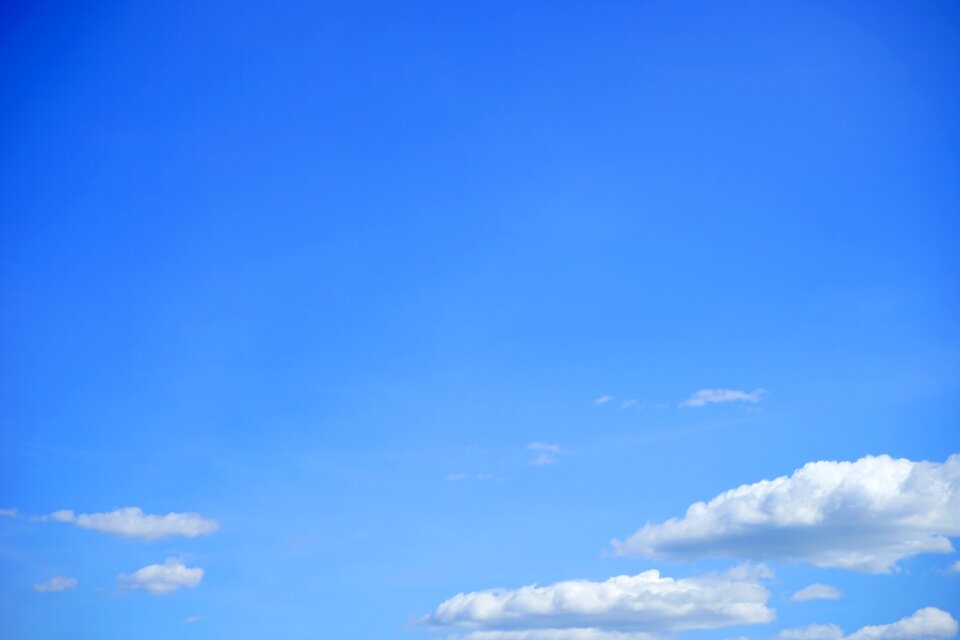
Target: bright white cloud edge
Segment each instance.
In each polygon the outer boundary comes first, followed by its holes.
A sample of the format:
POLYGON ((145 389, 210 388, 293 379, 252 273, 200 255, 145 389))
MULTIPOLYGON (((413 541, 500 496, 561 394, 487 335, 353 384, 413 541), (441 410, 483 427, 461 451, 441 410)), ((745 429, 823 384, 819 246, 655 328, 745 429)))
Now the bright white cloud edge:
POLYGON ((940 640, 954 637, 958 629, 958 622, 947 612, 931 606, 919 610, 911 615, 889 624, 865 626, 853 633, 845 636, 841 628, 833 624, 818 624, 801 627, 784 629, 777 634, 776 640, 940 640))
POLYGON ((770 594, 759 580, 772 575, 766 567, 742 566, 723 574, 711 574, 681 579, 665 577, 655 570, 613 577, 605 581, 575 580, 564 581, 545 586, 530 585, 515 589, 496 589, 458 594, 440 604, 434 612, 421 620, 424 624, 461 630, 469 640, 552 640, 633 639, 661 633, 690 629, 711 629, 729 626, 768 623, 774 619, 775 612, 766 606, 770 594))
POLYGON ((117 579, 121 586, 131 589, 142 589, 154 595, 161 595, 171 593, 182 588, 193 588, 200 584, 204 574, 204 570, 198 567, 192 568, 186 566, 179 558, 168 558, 164 564, 155 564, 144 567, 131 574, 120 574, 117 579))
POLYGON ((133 538, 150 541, 173 536, 181 536, 190 538, 211 534, 219 529, 218 523, 197 513, 178 513, 172 512, 165 515, 145 514, 139 507, 127 507, 104 513, 76 514, 70 510, 61 510, 51 514, 50 518, 55 521, 72 523, 82 528, 129 538, 133 538))
POLYGON ((723 493, 706 503, 698 502, 688 508, 685 516, 657 524, 647 524, 625 540, 613 540, 613 549, 620 555, 638 554, 660 559, 689 560, 704 557, 732 557, 759 560, 805 561, 820 566, 876 573, 892 571, 900 559, 924 553, 946 553, 954 551, 949 536, 960 535, 960 455, 954 454, 944 463, 914 461, 883 456, 866 456, 854 462, 812 461, 790 475, 738 487, 723 493))
POLYGON ((802 602, 816 600, 837 600, 842 598, 842 593, 835 587, 820 583, 815 583, 797 591, 791 596, 791 600, 798 602, 802 602))
POLYGON ((67 576, 55 576, 46 581, 32 585, 35 592, 44 593, 58 592, 67 590, 76 589, 78 585, 78 581, 76 578, 67 576))

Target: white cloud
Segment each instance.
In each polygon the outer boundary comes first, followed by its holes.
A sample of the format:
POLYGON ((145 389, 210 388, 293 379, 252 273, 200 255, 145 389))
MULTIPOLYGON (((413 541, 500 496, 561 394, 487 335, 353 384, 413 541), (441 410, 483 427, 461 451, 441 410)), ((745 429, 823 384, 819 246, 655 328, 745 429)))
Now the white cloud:
POLYGON ((927 607, 917 611, 912 615, 890 624, 866 626, 849 635, 845 636, 840 628, 835 625, 811 625, 804 627, 783 630, 776 636, 777 640, 937 640, 951 638, 957 634, 958 624, 948 612, 932 607, 927 607))
POLYGON ((537 466, 542 466, 558 462, 558 456, 567 453, 558 445, 541 442, 535 442, 527 445, 525 449, 535 452, 535 456, 528 463, 537 466))
POLYGON ((679 404, 680 407, 688 408, 691 407, 701 407, 710 404, 722 403, 738 401, 753 403, 758 403, 766 392, 764 389, 757 389, 751 392, 739 390, 725 389, 713 389, 708 388, 701 389, 679 404))
POLYGON ((596 405, 603 405, 615 399, 615 397, 610 395, 602 395, 594 401, 596 405))
POLYGON ((58 592, 77 588, 78 584, 78 580, 74 577, 62 576, 55 576, 44 582, 34 584, 33 588, 36 592, 41 593, 58 592))
POLYGON ((149 541, 171 536, 183 536, 191 538, 210 534, 219 529, 218 522, 203 517, 197 513, 169 513, 165 515, 154 515, 146 514, 138 507, 127 507, 105 513, 77 514, 69 510, 60 510, 50 516, 55 521, 73 523, 80 527, 106 533, 149 541))
POLYGON ((488 631, 479 631, 460 636, 454 636, 466 640, 654 640, 655 636, 645 633, 609 631, 592 628, 581 628, 579 629, 552 629, 530 630, 488 631))
POLYGON ((197 614, 188 617, 184 620, 184 624, 194 624, 202 620, 204 616, 197 614))
POLYGON ((565 581, 546 586, 531 585, 515 589, 497 589, 459 594, 440 604, 434 612, 423 619, 425 624, 466 630, 470 640, 579 640, 636 639, 652 634, 689 629, 708 629, 734 625, 766 623, 774 619, 774 611, 765 606, 770 593, 754 576, 764 573, 759 567, 746 570, 681 579, 663 577, 654 569, 632 576, 620 575, 601 582, 585 580, 565 581))
POLYGON ((801 602, 815 600, 837 600, 842 598, 842 593, 836 588, 829 585, 819 583, 815 583, 797 591, 790 599, 796 602, 801 602))
POLYGON ((834 624, 814 624, 802 627, 784 629, 777 634, 776 640, 841 640, 844 634, 841 628, 834 624))
POLYGON ((688 559, 723 556, 765 560, 807 561, 821 567, 834 567, 875 573, 891 571, 900 559, 927 552, 949 553, 954 549, 948 536, 960 535, 960 455, 952 455, 945 463, 917 462, 885 456, 867 456, 854 462, 811 462, 791 475, 747 485, 722 493, 707 503, 699 502, 688 507, 685 517, 646 525, 624 541, 613 540, 614 551, 622 555, 635 554, 673 559, 688 559))
POLYGON ((955 562, 950 567, 953 572, 960 573, 960 560, 959 560, 955 562))
POLYGON ((14 509, 0 508, 0 516, 4 517, 17 518, 19 517, 19 513, 17 509, 13 508, 14 509))
POLYGON ((164 564, 155 564, 144 567, 129 575, 119 574, 118 580, 122 586, 133 589, 143 589, 154 595, 170 593, 183 587, 192 588, 197 586, 202 580, 204 573, 203 568, 187 568, 180 559, 168 558, 164 564))

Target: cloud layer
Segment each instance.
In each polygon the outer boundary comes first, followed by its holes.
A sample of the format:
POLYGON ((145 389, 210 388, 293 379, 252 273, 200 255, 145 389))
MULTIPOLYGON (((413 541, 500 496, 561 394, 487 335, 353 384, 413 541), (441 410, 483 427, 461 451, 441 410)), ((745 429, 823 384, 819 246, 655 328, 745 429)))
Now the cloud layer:
POLYGON ((701 389, 696 392, 686 400, 680 403, 679 407, 690 408, 701 407, 710 404, 733 402, 739 401, 753 403, 759 403, 766 391, 763 389, 757 389, 751 392, 741 390, 723 389, 713 389, 708 388, 701 389))
POLYGON ((204 573, 203 568, 188 568, 181 560, 174 558, 168 558, 164 564, 155 564, 144 567, 129 575, 123 574, 118 575, 118 581, 122 586, 132 589, 143 589, 154 595, 170 593, 184 587, 191 588, 196 587, 202 580, 204 573))
POLYGON ((948 612, 932 607, 927 607, 917 611, 912 615, 890 624, 866 626, 849 635, 845 636, 841 628, 833 624, 821 624, 783 630, 776 636, 777 640, 938 640, 955 637, 959 625, 948 612))
POLYGON ((790 599, 796 602, 801 602, 815 600, 837 600, 842 598, 842 593, 835 587, 828 585, 819 583, 815 583, 797 591, 790 599))
POLYGON ((58 592, 77 588, 78 584, 78 580, 74 577, 62 576, 55 576, 44 582, 38 583, 33 585, 34 591, 41 593, 58 592))
POLYGON ((190 538, 211 534, 219 528, 218 522, 203 517, 196 513, 169 513, 163 516, 146 514, 138 507, 127 507, 104 513, 84 514, 75 514, 70 510, 61 510, 51 514, 51 519, 61 522, 69 522, 83 528, 125 537, 151 541, 172 536, 182 536, 190 538))
POLYGON ((770 594, 756 577, 765 573, 739 569, 727 573, 683 579, 664 578, 656 569, 631 576, 623 575, 600 582, 585 580, 565 581, 546 586, 531 585, 515 589, 499 589, 459 594, 443 602, 423 622, 431 625, 463 629, 470 640, 552 640, 635 639, 647 634, 692 629, 708 629, 736 625, 766 623, 774 619, 774 611, 765 606, 770 594))
POLYGON ((927 552, 949 553, 954 549, 948 537, 960 535, 960 455, 954 454, 945 463, 917 462, 885 456, 868 456, 853 462, 811 462, 790 475, 747 485, 722 493, 707 503, 699 502, 690 506, 683 518, 675 518, 660 524, 648 524, 625 540, 612 542, 616 553, 684 560, 713 556, 810 562, 820 567, 834 567, 874 573, 890 571, 900 559, 927 552))

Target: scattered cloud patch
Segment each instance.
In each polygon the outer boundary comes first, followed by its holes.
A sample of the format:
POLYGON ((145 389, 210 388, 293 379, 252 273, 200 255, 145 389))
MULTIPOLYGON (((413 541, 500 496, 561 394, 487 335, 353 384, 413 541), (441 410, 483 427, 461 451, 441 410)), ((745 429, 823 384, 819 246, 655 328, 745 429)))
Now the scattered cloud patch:
POLYGON ((119 574, 118 581, 122 586, 132 589, 143 589, 152 594, 159 595, 170 593, 184 587, 189 588, 195 588, 201 581, 205 571, 201 568, 188 568, 180 559, 168 558, 164 564, 155 564, 144 567, 131 574, 119 574))
POLYGON ((956 573, 960 573, 960 559, 952 564, 950 568, 951 570, 952 571, 956 573))
POLYGON ((842 593, 836 588, 829 585, 818 583, 814 583, 796 592, 791 596, 791 600, 798 602, 802 602, 814 600, 837 600, 842 598, 842 593))
POLYGON ((613 401, 616 397, 609 395, 602 395, 593 402, 597 405, 603 405, 613 401))
POLYGON ((545 586, 532 585, 514 589, 497 589, 459 594, 440 604, 434 612, 421 620, 424 624, 468 631, 468 640, 596 640, 644 638, 648 635, 691 629, 708 629, 738 625, 768 623, 774 619, 774 611, 766 606, 770 593, 756 578, 740 575, 756 575, 757 571, 752 569, 741 573, 731 572, 681 579, 666 578, 654 569, 633 576, 620 575, 601 582, 585 580, 565 581, 545 586))
POLYGON ((614 550, 621 555, 641 554, 650 557, 686 560, 704 557, 734 557, 761 560, 805 561, 821 567, 833 567, 873 573, 889 572, 901 559, 928 552, 947 553, 954 550, 949 537, 960 535, 960 454, 953 455, 944 463, 913 461, 882 456, 867 456, 854 462, 810 462, 792 474, 728 490, 708 502, 697 502, 688 508, 685 516, 657 524, 647 524, 624 541, 613 540, 614 550))
POLYGON ((75 577, 61 576, 55 576, 44 582, 38 583, 33 585, 34 592, 43 593, 60 592, 62 591, 76 589, 78 585, 78 581, 75 577))
POLYGON ((0 517, 18 518, 19 514, 18 510, 14 508, 10 509, 4 508, 0 508, 0 517))
POLYGON ((59 510, 49 517, 55 521, 72 523, 82 528, 129 538, 151 541, 172 536, 182 536, 190 538, 211 534, 219 529, 217 521, 202 517, 199 513, 170 513, 163 515, 146 514, 138 507, 127 507, 104 513, 84 514, 76 514, 70 510, 59 510))
POLYGON ((958 624, 948 612, 932 607, 928 607, 919 610, 910 616, 905 617, 894 623, 878 625, 866 626, 849 635, 845 636, 840 628, 834 624, 808 626, 783 630, 776 636, 776 640, 940 640, 954 637, 957 633, 958 624))
POLYGON ((741 390, 723 389, 714 389, 706 388, 699 390, 678 405, 683 408, 692 408, 701 407, 711 404, 734 402, 738 401, 752 403, 758 403, 767 392, 763 389, 757 389, 751 392, 741 390))
POLYGON ((636 399, 628 399, 621 403, 620 408, 621 410, 625 410, 630 409, 639 408, 640 404, 636 399))
POLYGON ((452 482, 465 480, 467 476, 463 473, 453 473, 447 475, 445 479, 452 482))
POLYGON ((203 619, 203 615, 196 614, 188 617, 184 620, 184 624, 194 624, 201 621, 203 619))
POLYGON ((567 453, 558 445, 541 442, 534 442, 526 446, 527 450, 534 452, 534 456, 528 463, 536 466, 544 466, 558 462, 558 457, 567 453))

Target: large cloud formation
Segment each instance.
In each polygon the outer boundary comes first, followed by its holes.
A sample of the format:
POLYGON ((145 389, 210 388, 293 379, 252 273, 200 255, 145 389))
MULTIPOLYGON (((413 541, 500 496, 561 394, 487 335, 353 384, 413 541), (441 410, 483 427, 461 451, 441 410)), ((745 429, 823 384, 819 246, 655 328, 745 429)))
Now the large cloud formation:
POLYGON ((820 624, 782 630, 777 636, 776 640, 935 640, 951 638, 957 634, 958 624, 948 612, 932 607, 927 607, 917 611, 912 615, 893 623, 887 624, 866 626, 851 634, 846 636, 838 626, 833 624, 820 624))
POLYGON ((139 507, 127 507, 104 513, 84 514, 77 514, 69 510, 60 510, 49 516, 56 521, 73 523, 80 527, 106 533, 149 541, 171 536, 182 536, 190 538, 211 534, 219 528, 218 522, 203 517, 196 513, 170 513, 163 515, 145 514, 139 507))
POLYGON ((854 462, 812 461, 791 475, 747 485, 723 493, 706 503, 698 502, 689 507, 685 516, 657 524, 647 524, 624 541, 613 541, 615 552, 681 560, 718 556, 767 560, 806 561, 821 567, 833 567, 875 573, 891 571, 900 559, 927 552, 947 553, 954 550, 948 536, 960 536, 960 454, 954 454, 944 463, 910 461, 886 456, 867 456, 854 462))
POLYGON ((653 634, 690 629, 709 629, 735 625, 767 623, 774 619, 774 611, 765 606, 770 594, 758 579, 768 575, 766 568, 745 569, 741 567, 727 573, 680 579, 664 577, 654 569, 632 576, 622 575, 600 582, 585 580, 565 581, 546 586, 529 585, 516 589, 497 589, 459 594, 440 604, 434 612, 423 619, 426 624, 461 629, 472 640, 634 640, 653 634))

